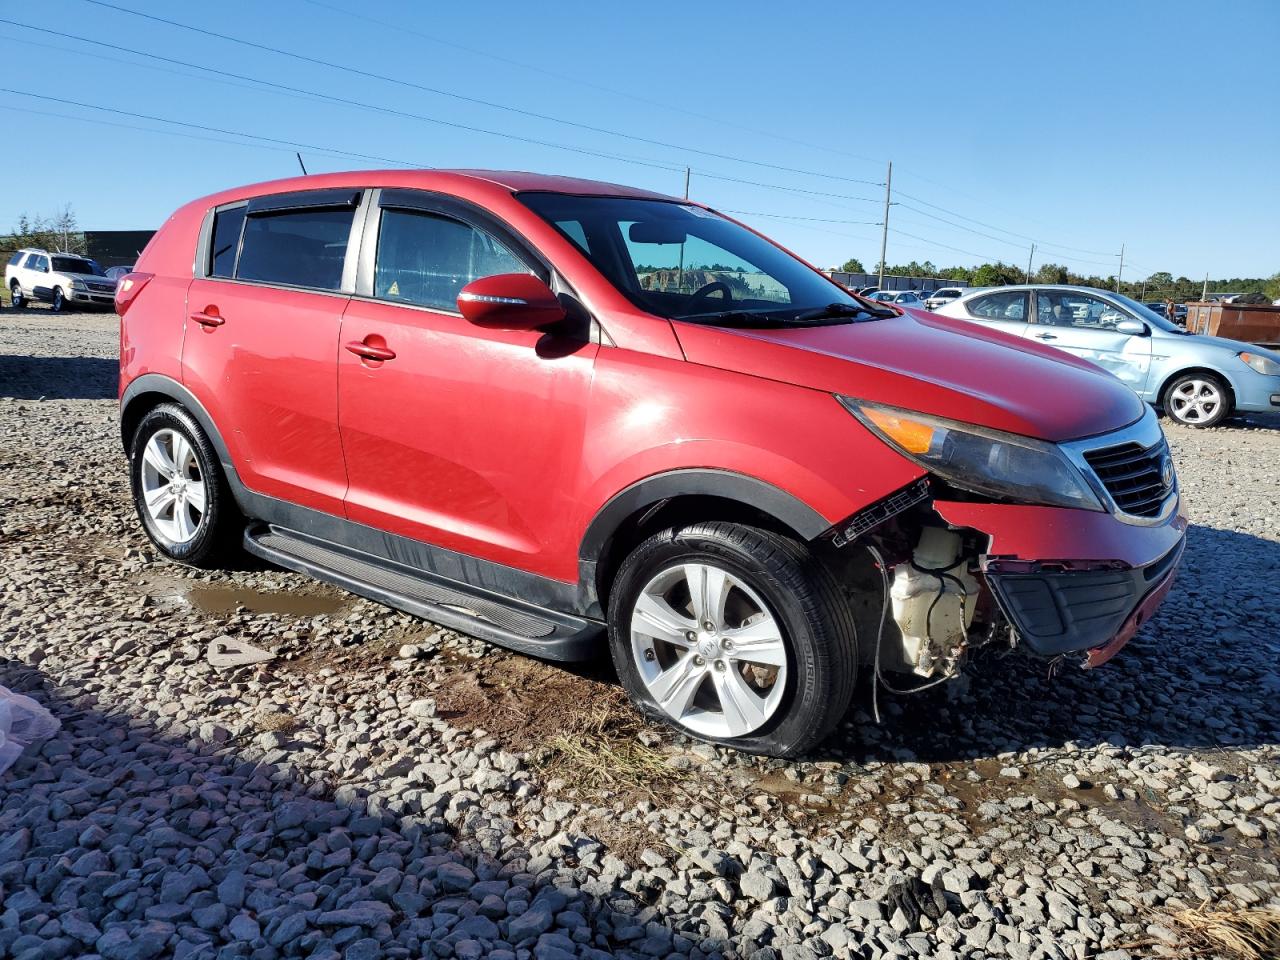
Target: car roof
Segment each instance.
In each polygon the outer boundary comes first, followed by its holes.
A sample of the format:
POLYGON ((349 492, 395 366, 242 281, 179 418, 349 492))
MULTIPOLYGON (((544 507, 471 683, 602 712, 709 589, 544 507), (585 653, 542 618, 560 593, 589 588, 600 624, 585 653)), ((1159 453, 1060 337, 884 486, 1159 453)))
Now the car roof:
POLYGON ((530 192, 546 192, 576 195, 662 200, 684 203, 689 201, 656 192, 608 182, 523 171, 468 169, 388 169, 384 170, 359 170, 302 176, 262 182, 228 189, 195 201, 203 205, 215 205, 269 194, 328 188, 353 187, 389 187, 454 193, 462 186, 495 188, 507 193, 530 192))
POLYGON ((1115 292, 1081 285, 1059 284, 1018 284, 999 286, 991 286, 965 289, 964 295, 981 292, 1008 291, 1052 290, 1068 293, 1081 293, 1098 294, 1109 297, 1119 296, 1115 292))

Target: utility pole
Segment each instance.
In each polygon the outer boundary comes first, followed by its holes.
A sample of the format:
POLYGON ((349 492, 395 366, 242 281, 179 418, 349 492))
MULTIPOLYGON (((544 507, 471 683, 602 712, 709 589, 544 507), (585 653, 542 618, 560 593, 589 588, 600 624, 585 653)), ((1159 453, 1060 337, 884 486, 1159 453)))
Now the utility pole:
POLYGON ((1207 302, 1207 291, 1209 275, 1207 271, 1204 282, 1202 290, 1201 302, 1207 302))
POLYGON ((1031 283, 1031 271, 1034 254, 1037 245, 1033 242, 1031 245, 1026 274, 1026 282, 1031 283))
POLYGON ((684 190, 684 199, 688 201, 689 197, 690 182, 691 170, 687 165, 685 173, 684 190))
POLYGON ((883 288, 886 265, 885 260, 887 253, 887 237, 891 199, 892 162, 889 160, 887 170, 883 228, 882 233, 882 245, 880 261, 878 286, 883 288))
POLYGON ((1124 253, 1125 245, 1122 243, 1119 256, 1119 265, 1116 278, 1116 284, 1115 291, 1119 294, 1121 287, 1121 277, 1123 269, 1124 259, 1124 253))

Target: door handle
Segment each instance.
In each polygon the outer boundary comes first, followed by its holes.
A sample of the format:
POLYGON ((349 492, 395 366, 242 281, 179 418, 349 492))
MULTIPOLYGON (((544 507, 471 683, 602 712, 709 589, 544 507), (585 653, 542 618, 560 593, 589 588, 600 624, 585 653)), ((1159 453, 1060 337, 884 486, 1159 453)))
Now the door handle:
POLYGON ((386 361, 396 358, 396 352, 384 346, 377 346, 361 341, 351 341, 345 344, 345 349, 354 354, 366 360, 386 361))
POLYGON ((221 317, 217 307, 211 305, 206 307, 204 311, 195 311, 189 314, 190 319, 210 329, 223 325, 225 323, 225 319, 221 317))
POLYGON ((1052 334, 1047 333, 1035 334, 1036 338, 1044 340, 1053 340, 1057 339, 1057 336, 1052 334))

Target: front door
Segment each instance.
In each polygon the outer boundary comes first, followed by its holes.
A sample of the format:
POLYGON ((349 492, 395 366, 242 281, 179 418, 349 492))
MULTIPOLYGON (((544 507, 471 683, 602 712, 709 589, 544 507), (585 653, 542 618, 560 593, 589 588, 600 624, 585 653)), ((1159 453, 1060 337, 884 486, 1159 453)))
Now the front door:
POLYGON ((563 339, 538 331, 502 331, 474 327, 458 313, 456 299, 461 288, 478 277, 515 272, 546 273, 518 242, 466 206, 409 191, 383 191, 379 209, 366 230, 376 242, 375 258, 363 257, 357 292, 343 316, 338 366, 340 424, 349 477, 347 512, 351 520, 446 549, 567 581, 576 581, 578 572, 563 561, 576 555, 569 541, 588 396, 598 345, 583 339, 563 339))
MULTIPOLYGON (((353 191, 347 191, 347 202, 336 206, 272 209, 269 197, 256 210, 253 202, 216 211, 207 276, 195 279, 189 287, 182 361, 185 384, 206 407, 221 430, 242 482, 254 492, 341 516, 346 477, 337 419, 337 353, 341 318, 348 296, 342 292, 344 267, 355 212, 353 191)), ((334 199, 318 195, 318 202, 334 199)))
POLYGON ((1151 337, 1119 332, 1115 328, 1121 321, 1139 321, 1137 317, 1113 303, 1094 294, 1063 289, 1047 288, 1036 291, 1034 321, 1028 328, 1027 336, 1090 361, 1108 371, 1141 395, 1145 390, 1151 362, 1151 337))

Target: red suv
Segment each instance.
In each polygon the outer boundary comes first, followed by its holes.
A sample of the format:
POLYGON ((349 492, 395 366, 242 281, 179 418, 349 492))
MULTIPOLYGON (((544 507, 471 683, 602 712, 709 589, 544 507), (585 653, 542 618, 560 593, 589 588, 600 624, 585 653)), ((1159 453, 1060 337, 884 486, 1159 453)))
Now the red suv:
POLYGON ((978 647, 1018 645, 1039 656, 1099 664, 1125 642, 1165 596, 1183 548, 1186 523, 1167 446, 1153 412, 1120 382, 1073 356, 964 322, 862 300, 754 231, 702 205, 616 185, 524 173, 389 171, 314 176, 229 190, 184 206, 160 230, 116 295, 121 322, 121 425, 138 513, 151 540, 171 559, 208 567, 233 547, 496 643, 550 660, 586 659, 608 644, 623 686, 642 709, 696 737, 774 756, 797 754, 823 737, 844 714, 860 669, 894 690, 917 690, 955 675, 978 647))

